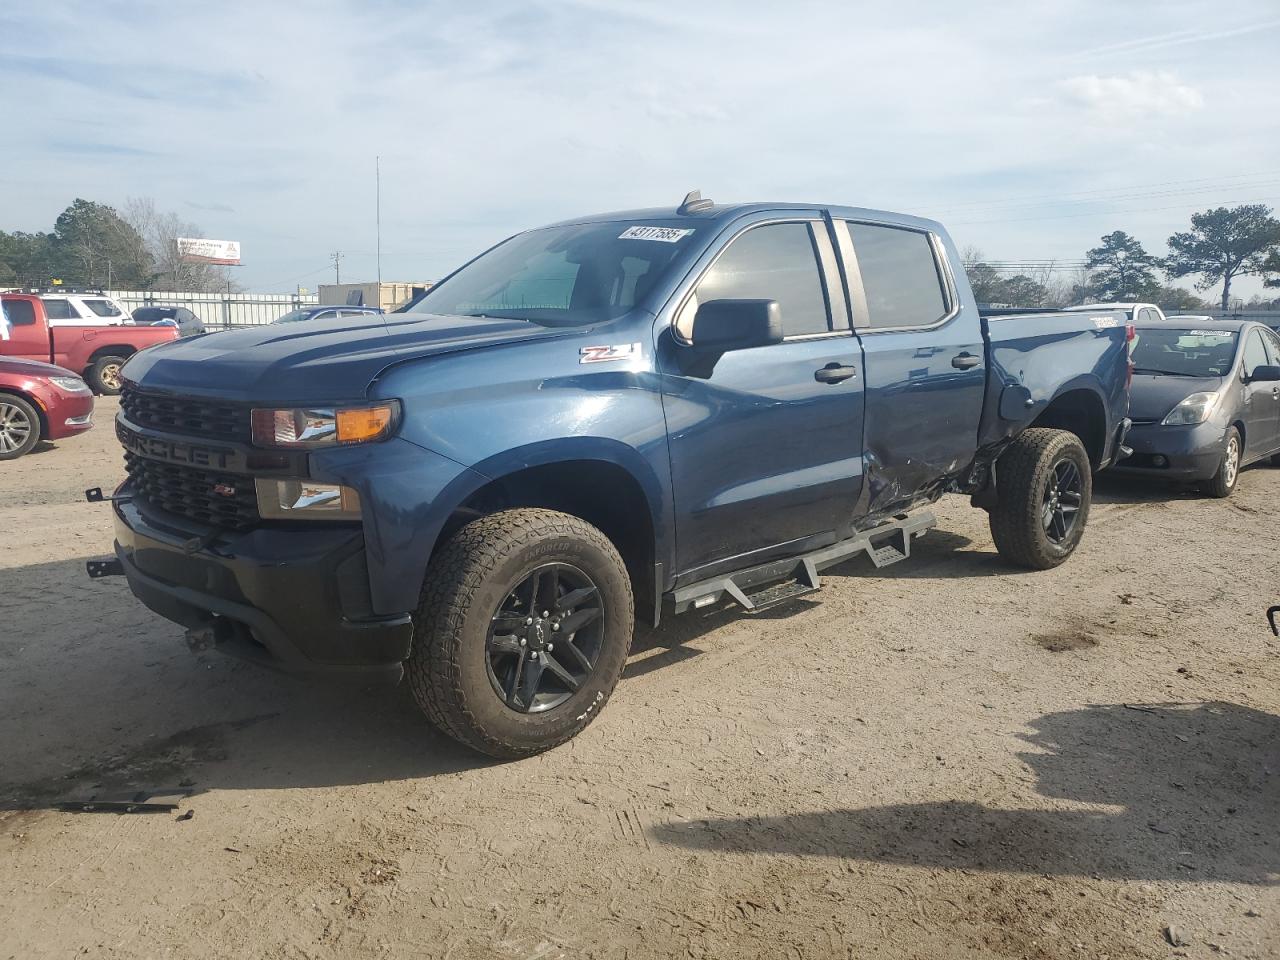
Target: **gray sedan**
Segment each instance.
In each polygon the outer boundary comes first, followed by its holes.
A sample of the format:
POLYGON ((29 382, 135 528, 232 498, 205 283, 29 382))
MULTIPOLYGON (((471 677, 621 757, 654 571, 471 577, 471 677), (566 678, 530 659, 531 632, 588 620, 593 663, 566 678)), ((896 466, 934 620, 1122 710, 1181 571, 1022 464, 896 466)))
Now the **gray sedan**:
POLYGON ((1243 466, 1280 453, 1280 336, 1264 325, 1252 322, 1195 320, 1192 325, 1174 324, 1138 325, 1130 354, 1134 366, 1130 410, 1133 426, 1125 443, 1135 452, 1115 468, 1117 472, 1167 479, 1199 482, 1206 493, 1220 498, 1231 495, 1243 466))

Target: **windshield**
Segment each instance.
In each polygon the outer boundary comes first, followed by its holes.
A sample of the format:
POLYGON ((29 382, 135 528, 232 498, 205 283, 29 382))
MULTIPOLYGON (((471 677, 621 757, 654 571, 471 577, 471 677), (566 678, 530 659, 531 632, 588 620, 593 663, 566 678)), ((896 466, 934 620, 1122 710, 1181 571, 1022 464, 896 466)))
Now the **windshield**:
POLYGON ((432 289, 406 312, 519 319, 552 326, 577 326, 613 319, 626 313, 642 300, 698 230, 671 221, 621 222, 615 221, 539 229, 515 236, 486 253, 432 289))
POLYGON ((1234 359, 1237 335, 1235 331, 1153 328, 1138 328, 1132 345, 1131 357, 1136 373, 1153 373, 1199 377, 1225 377, 1230 370, 1234 359))
POLYGON ((314 315, 314 311, 310 310, 298 309, 285 314, 274 321, 275 323, 298 321, 307 319, 314 315))
POLYGON ((148 323, 169 318, 172 313, 171 308, 151 307, 143 307, 135 310, 132 315, 134 320, 139 322, 148 323))

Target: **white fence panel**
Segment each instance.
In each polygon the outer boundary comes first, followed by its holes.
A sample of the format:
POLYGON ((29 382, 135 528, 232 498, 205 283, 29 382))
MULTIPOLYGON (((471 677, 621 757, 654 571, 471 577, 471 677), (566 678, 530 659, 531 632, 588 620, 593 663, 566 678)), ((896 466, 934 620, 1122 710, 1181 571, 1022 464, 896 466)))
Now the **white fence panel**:
POLYGON ((267 324, 288 312, 301 306, 314 305, 319 302, 319 295, 238 293, 232 294, 152 291, 108 291, 109 295, 116 299, 129 311, 145 306, 166 306, 185 307, 198 316, 209 330, 229 329, 235 327, 267 324))

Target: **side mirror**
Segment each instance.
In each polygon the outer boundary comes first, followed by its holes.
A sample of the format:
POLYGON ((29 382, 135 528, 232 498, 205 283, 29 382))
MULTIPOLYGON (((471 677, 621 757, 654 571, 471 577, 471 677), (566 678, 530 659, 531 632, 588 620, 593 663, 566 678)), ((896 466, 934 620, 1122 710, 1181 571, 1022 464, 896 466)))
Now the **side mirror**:
POLYGON ((1251 375, 1246 378, 1246 382, 1275 382, 1280 381, 1280 366, 1268 365, 1260 365, 1255 367, 1251 375))
POLYGON ((722 351, 744 349, 778 343, 784 339, 779 303, 774 300, 752 299, 724 299, 704 302, 699 305, 694 318, 691 341, 695 348, 722 351))

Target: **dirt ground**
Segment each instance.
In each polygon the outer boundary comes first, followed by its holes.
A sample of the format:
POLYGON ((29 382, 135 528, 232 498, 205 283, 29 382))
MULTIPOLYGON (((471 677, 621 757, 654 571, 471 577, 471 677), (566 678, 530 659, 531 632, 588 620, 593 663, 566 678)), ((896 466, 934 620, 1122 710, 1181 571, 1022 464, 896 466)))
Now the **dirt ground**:
POLYGON ((625 676, 605 713, 577 741, 535 759, 499 765, 466 752, 429 729, 404 692, 311 686, 213 655, 200 661, 186 651, 180 630, 135 603, 122 579, 88 582, 83 561, 110 552, 110 509, 82 502, 84 487, 115 485, 123 472, 110 425, 116 404, 101 401, 97 430, 0 467, 0 958, 674 957, 1029 958, 1280 957, 1280 647, 1265 627, 1264 608, 1280 601, 1279 469, 1250 468, 1228 502, 1112 481, 1102 484, 1082 548, 1066 566, 1047 573, 1014 573, 997 559, 981 513, 950 497, 912 560, 876 573, 864 560, 830 571, 822 593, 755 618, 729 613, 683 617, 639 636, 625 676), (183 786, 194 792, 175 814, 60 813, 56 800, 183 786))

